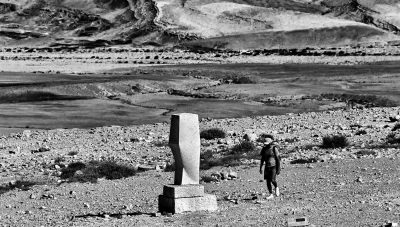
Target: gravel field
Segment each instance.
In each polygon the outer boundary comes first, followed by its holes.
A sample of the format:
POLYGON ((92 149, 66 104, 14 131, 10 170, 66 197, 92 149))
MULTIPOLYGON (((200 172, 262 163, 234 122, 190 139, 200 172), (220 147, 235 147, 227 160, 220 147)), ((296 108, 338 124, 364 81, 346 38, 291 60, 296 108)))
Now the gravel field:
POLYGON ((217 195, 220 210, 214 214, 204 212, 174 215, 158 215, 157 210, 157 196, 162 193, 162 186, 173 182, 173 173, 162 170, 172 162, 172 153, 167 145, 170 124, 164 123, 124 127, 102 127, 90 129, 29 130, 0 137, 0 159, 1 173, 0 204, 1 222, 3 226, 118 226, 147 225, 196 226, 200 225, 243 226, 253 225, 284 226, 287 218, 302 215, 309 217, 312 223, 321 226, 376 226, 389 221, 400 221, 400 195, 398 190, 400 182, 399 167, 400 150, 398 145, 388 145, 385 138, 391 131, 395 123, 389 121, 389 117, 399 115, 400 108, 374 108, 360 110, 336 111, 234 119, 202 119, 200 127, 204 129, 218 127, 228 132, 228 138, 208 141, 202 140, 202 153, 211 152, 217 157, 224 155, 225 151, 241 141, 244 135, 270 133, 280 141, 284 169, 278 179, 283 195, 271 201, 265 200, 267 189, 258 170, 258 158, 242 158, 240 166, 227 166, 223 164, 200 172, 203 179, 219 171, 233 171, 237 173, 237 179, 227 181, 203 182, 207 192, 217 195), (62 177, 65 169, 77 162, 89 165, 95 161, 99 163, 111 161, 138 171, 138 173, 112 180, 90 176, 90 172, 75 171, 69 178, 62 177), (324 135, 344 134, 351 143, 349 147, 336 149, 324 149, 320 147, 324 135), (366 134, 358 135, 360 130, 365 130, 366 134))

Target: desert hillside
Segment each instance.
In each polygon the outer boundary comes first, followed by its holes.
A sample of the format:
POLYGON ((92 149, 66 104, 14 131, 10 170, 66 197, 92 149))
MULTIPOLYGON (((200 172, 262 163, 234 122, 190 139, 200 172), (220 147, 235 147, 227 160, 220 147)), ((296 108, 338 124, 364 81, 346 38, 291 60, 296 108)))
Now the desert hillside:
POLYGON ((280 46, 295 46, 293 31, 300 31, 301 35, 299 46, 339 45, 363 42, 397 39, 400 23, 400 5, 395 1, 350 0, 338 1, 325 0, 321 1, 302 0, 268 1, 246 0, 209 0, 205 1, 195 0, 184 1, 178 0, 125 0, 121 1, 111 0, 36 0, 32 1, 20 0, 0 0, 0 45, 25 45, 44 46, 73 43, 80 40, 101 41, 102 45, 119 44, 148 44, 157 45, 176 44, 195 40, 213 38, 230 37, 217 41, 228 44, 221 47, 237 49, 250 48, 270 48, 278 46, 275 42, 264 41, 272 36, 286 37, 280 46), (243 45, 245 39, 253 33, 258 33, 257 41, 252 41, 253 45, 243 45), (331 37, 327 41, 324 37, 331 37))

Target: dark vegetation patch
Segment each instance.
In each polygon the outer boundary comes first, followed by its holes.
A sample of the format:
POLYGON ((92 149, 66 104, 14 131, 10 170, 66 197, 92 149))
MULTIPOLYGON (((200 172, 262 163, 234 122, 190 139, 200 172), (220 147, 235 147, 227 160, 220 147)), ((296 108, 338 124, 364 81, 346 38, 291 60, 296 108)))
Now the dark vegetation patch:
POLYGON ((36 150, 31 150, 32 155, 34 153, 41 153, 50 151, 50 149, 46 147, 42 147, 36 150))
POLYGON ((249 76, 227 76, 222 79, 222 83, 226 83, 231 84, 229 83, 238 84, 257 84, 257 82, 256 78, 249 76))
POLYGON ((66 161, 66 158, 62 156, 55 158, 54 161, 55 164, 60 164, 66 161))
POLYGON ((360 128, 363 126, 359 124, 353 124, 349 126, 351 127, 350 128, 354 129, 355 128, 360 128))
POLYGON ((359 130, 354 134, 357 135, 366 135, 367 134, 366 130, 365 130, 361 129, 363 130, 359 130))
POLYGON ((390 132, 386 138, 386 142, 389 144, 400 144, 400 134, 396 133, 392 133, 394 132, 391 133, 390 132))
POLYGON ((286 138, 285 137, 284 142, 290 143, 293 143, 299 141, 299 139, 295 137, 293 138, 286 138))
POLYGON ((17 6, 15 4, 7 3, 0 3, 0 14, 4 14, 16 11, 17 10, 17 6))
POLYGON ((154 146, 159 147, 168 147, 169 142, 165 140, 160 141, 159 139, 159 141, 155 141, 154 144, 154 146))
POLYGON ((181 96, 185 97, 198 98, 207 98, 214 99, 212 98, 217 98, 219 97, 213 94, 201 93, 194 93, 190 91, 178 90, 174 89, 170 88, 172 89, 167 89, 167 93, 170 95, 181 96))
POLYGON ((305 144, 307 145, 303 145, 301 148, 304 150, 312 150, 316 147, 318 147, 318 145, 314 144, 305 144))
POLYGON ((255 146, 252 142, 244 141, 239 144, 235 145, 233 148, 222 151, 218 153, 213 151, 209 150, 201 154, 201 158, 200 167, 202 169, 209 169, 215 166, 236 166, 241 165, 243 160, 258 159, 260 158, 255 146))
POLYGON ((380 96, 373 95, 351 94, 322 94, 318 97, 335 101, 345 102, 349 104, 349 105, 356 104, 362 105, 366 107, 394 107, 398 105, 398 103, 388 98, 380 96))
POLYGON ((231 149, 232 153, 237 154, 242 154, 252 152, 256 149, 256 146, 250 141, 243 141, 236 145, 231 149))
POLYGON ((389 116, 389 121, 391 122, 395 122, 400 121, 395 117, 389 116))
POLYGON ((219 179, 215 177, 206 175, 207 176, 202 176, 201 179, 201 181, 206 183, 217 182, 219 181, 219 179))
POLYGON ((315 158, 309 158, 307 159, 297 159, 290 162, 292 164, 302 164, 315 163, 319 161, 315 158))
POLYGON ((396 131, 400 129, 400 123, 396 123, 394 127, 393 126, 392 131, 396 131))
POLYGON ((91 161, 87 163, 77 162, 69 164, 66 168, 62 169, 60 178, 67 180, 71 182, 89 182, 96 183, 99 178, 105 178, 111 180, 125 178, 136 175, 137 170, 127 165, 117 163, 116 161, 91 161))
POLYGON ((343 135, 334 135, 332 136, 327 136, 323 137, 322 146, 320 147, 325 148, 343 148, 348 146, 349 144, 348 139, 343 135))
POLYGON ((376 155, 376 152, 373 150, 361 150, 355 153, 357 156, 363 156, 376 155))
POLYGON ((78 152, 76 151, 72 151, 67 154, 70 156, 74 156, 78 154, 78 152))
POLYGON ((43 91, 24 91, 26 92, 4 94, 0 95, 0 103, 11 103, 30 102, 47 101, 68 100, 90 99, 89 97, 75 96, 60 95, 49 92, 43 91))
MULTIPOLYGON (((282 151, 280 155, 282 159, 285 155, 287 155, 299 152, 300 151, 309 151, 314 150, 320 148, 320 144, 304 144, 306 145, 298 146, 294 147, 293 149, 283 150, 282 151)), ((290 156, 285 156, 288 157, 290 156)))
POLYGON ((208 129, 201 131, 200 136, 200 138, 207 139, 205 140, 210 140, 220 138, 225 138, 226 136, 226 134, 224 130, 217 128, 210 128, 212 129, 208 129))

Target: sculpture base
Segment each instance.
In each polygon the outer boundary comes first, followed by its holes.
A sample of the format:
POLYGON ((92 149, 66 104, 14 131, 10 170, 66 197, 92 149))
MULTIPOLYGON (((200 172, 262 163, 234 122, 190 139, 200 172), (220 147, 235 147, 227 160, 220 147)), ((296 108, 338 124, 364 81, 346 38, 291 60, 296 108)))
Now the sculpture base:
POLYGON ((175 213, 173 214, 179 213, 199 211, 216 211, 218 208, 216 196, 208 194, 204 194, 204 187, 200 185, 184 185, 180 186, 174 185, 169 186, 164 186, 164 194, 159 196, 159 211, 162 212, 175 213))
POLYGON ((165 197, 174 198, 183 198, 200 197, 204 196, 204 186, 199 184, 195 184, 197 185, 165 185, 163 188, 163 194, 165 197))
POLYGON ((166 212, 175 214, 178 213, 190 212, 199 211, 215 211, 218 209, 216 197, 214 195, 206 194, 202 197, 180 198, 172 198, 166 197, 162 195, 159 196, 159 212, 166 212))

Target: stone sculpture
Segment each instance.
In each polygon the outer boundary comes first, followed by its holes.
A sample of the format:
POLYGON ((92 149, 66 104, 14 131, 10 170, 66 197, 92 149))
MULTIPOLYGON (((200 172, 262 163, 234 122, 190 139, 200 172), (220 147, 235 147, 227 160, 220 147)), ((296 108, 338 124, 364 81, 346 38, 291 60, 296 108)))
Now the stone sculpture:
POLYGON ((184 113, 185 114, 173 115, 171 118, 171 123, 169 145, 173 153, 175 161, 175 175, 174 184, 176 185, 199 184, 200 153, 200 137, 198 117, 197 115, 184 113))
POLYGON ((163 189, 163 194, 159 196, 159 208, 160 212, 177 213, 206 210, 207 211, 214 211, 218 209, 216 197, 213 195, 204 194, 204 186, 199 184, 200 154, 200 137, 198 115, 186 113, 174 115, 171 118, 171 124, 169 144, 173 153, 175 162, 175 174, 174 185, 166 185, 163 189))

